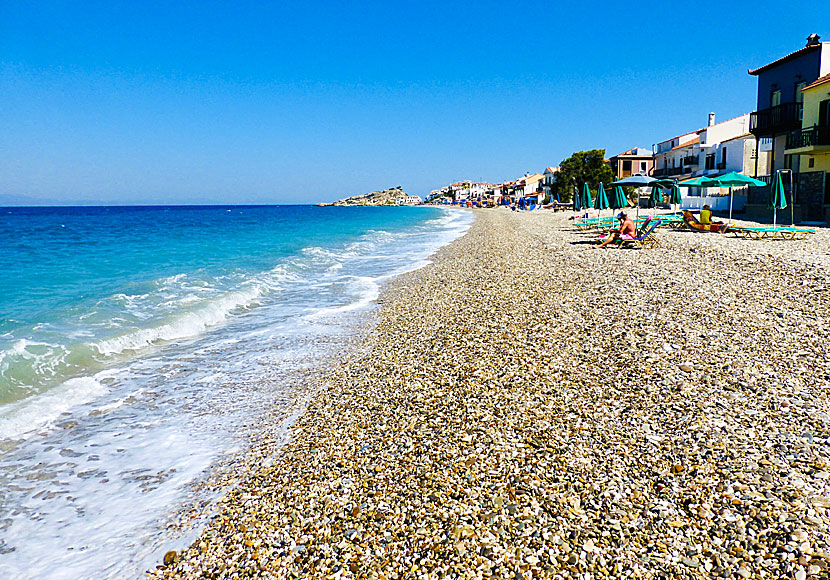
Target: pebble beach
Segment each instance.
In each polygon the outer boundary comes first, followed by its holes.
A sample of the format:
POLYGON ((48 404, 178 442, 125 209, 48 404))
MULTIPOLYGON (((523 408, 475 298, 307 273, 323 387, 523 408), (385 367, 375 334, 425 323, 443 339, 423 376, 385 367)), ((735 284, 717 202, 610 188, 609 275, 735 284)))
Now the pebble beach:
POLYGON ((371 328, 356 346, 309 378, 308 395, 286 439, 265 433, 233 476, 238 480, 198 539, 148 573, 148 578, 581 578, 829 578, 830 567, 830 231, 822 227, 806 240, 744 240, 728 235, 659 229, 657 248, 595 250, 596 234, 578 231, 567 218, 572 212, 516 212, 478 209, 470 231, 435 254, 430 265, 396 279, 383 293, 371 328))

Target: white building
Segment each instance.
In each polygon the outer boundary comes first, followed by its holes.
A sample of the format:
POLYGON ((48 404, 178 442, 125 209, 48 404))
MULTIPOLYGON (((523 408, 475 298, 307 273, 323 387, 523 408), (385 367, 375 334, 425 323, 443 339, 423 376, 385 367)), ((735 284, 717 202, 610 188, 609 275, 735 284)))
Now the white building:
POLYGON ((410 195, 406 195, 396 198, 396 205, 419 205, 422 203, 422 199, 418 196, 410 195))
POLYGON ((559 171, 559 166, 555 167, 547 167, 543 173, 543 178, 542 183, 545 196, 549 199, 553 199, 552 194, 552 189, 554 184, 556 183, 557 175, 559 171))
MULTIPOLYGON (((754 173, 756 161, 755 138, 749 131, 750 115, 746 114, 715 124, 715 113, 710 113, 707 127, 658 143, 655 155, 654 177, 673 177, 678 179, 680 184, 687 180, 702 176, 712 177, 733 171, 750 175, 754 173)), ((699 209, 707 203, 714 211, 727 211, 730 203, 728 190, 719 188, 683 187, 683 209, 699 209)), ((746 188, 733 191, 733 210, 741 211, 746 203, 746 188)), ((759 166, 765 171, 768 155, 762 146, 760 153, 759 166)))

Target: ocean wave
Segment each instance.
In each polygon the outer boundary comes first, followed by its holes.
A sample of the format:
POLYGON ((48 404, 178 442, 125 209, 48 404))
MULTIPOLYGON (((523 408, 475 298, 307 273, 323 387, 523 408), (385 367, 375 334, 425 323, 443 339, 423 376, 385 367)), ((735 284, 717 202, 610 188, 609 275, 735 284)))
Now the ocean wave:
POLYGON ((14 439, 47 426, 68 410, 81 404, 89 402, 106 392, 106 387, 92 377, 80 377, 67 380, 57 387, 48 391, 15 403, 0 407, 0 439, 14 439))
POLYGON ((160 325, 138 329, 123 335, 99 341, 91 345, 103 356, 114 356, 130 351, 138 351, 160 342, 166 342, 198 336, 210 328, 225 322, 235 310, 251 308, 262 295, 262 288, 252 286, 247 289, 228 293, 217 299, 212 300, 196 309, 176 316, 160 325))

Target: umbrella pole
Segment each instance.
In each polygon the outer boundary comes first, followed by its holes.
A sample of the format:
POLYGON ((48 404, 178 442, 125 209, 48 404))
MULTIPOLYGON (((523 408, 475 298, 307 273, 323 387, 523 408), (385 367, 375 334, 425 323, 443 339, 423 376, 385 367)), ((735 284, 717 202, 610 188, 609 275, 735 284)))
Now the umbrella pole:
POLYGON ((793 173, 791 172, 789 173, 790 181, 790 190, 791 194, 790 198, 791 216, 791 225, 794 225, 794 196, 793 173))
POLYGON ((731 223, 732 219, 732 212, 733 196, 733 192, 732 187, 730 184, 729 191, 730 200, 729 209, 729 220, 731 223))

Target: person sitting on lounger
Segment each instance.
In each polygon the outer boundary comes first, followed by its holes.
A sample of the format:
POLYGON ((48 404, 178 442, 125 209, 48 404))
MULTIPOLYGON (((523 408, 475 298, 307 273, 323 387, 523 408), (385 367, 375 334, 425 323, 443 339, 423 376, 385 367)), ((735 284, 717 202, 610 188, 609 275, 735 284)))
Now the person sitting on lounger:
POLYGON ((701 224, 708 225, 712 223, 711 216, 712 216, 712 212, 709 205, 705 204, 701 210, 700 214, 700 218, 699 220, 701 224))
POLYGON ((598 248, 603 248, 614 241, 623 240, 631 240, 635 238, 636 234, 636 229, 633 221, 629 218, 625 212, 620 212, 616 218, 621 221, 618 229, 610 232, 602 243, 596 246, 598 248))

